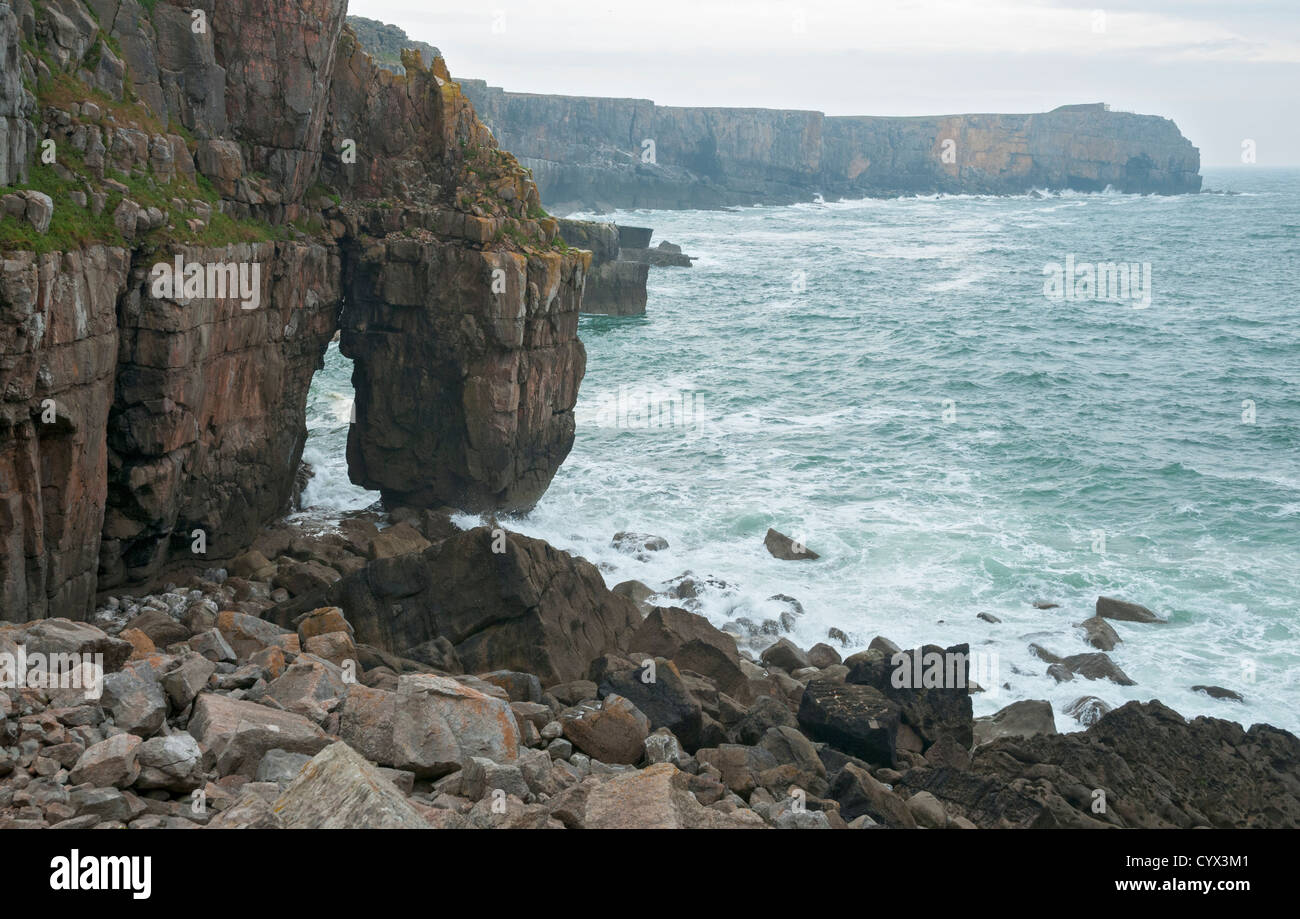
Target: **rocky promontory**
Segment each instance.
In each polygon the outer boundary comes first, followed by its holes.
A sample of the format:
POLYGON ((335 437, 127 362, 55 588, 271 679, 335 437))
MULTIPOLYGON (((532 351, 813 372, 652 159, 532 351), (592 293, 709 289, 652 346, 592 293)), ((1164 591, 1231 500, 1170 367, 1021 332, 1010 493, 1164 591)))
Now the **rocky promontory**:
POLYGON ((559 213, 636 208, 686 209, 812 201, 815 196, 855 198, 944 193, 1021 194, 1037 189, 1175 194, 1200 190, 1199 152, 1169 119, 1110 110, 1103 104, 1069 105, 1037 114, 967 114, 929 117, 832 117, 816 111, 667 107, 648 100, 542 95, 505 91, 478 80, 465 80, 464 90, 499 140, 533 171, 545 203, 559 213))
POLYGON ((298 480, 308 387, 332 336, 342 330, 342 349, 355 361, 356 418, 348 445, 352 477, 391 501, 489 510, 526 508, 541 495, 574 441, 572 410, 587 358, 577 335, 578 310, 591 255, 563 244, 526 169, 498 146, 438 57, 428 67, 414 50, 399 75, 377 65, 345 25, 346 0, 220 0, 195 6, 167 0, 3 0, 0 4, 0 202, 0 619, 85 618, 100 590, 150 581, 172 564, 233 557, 289 507, 298 480))

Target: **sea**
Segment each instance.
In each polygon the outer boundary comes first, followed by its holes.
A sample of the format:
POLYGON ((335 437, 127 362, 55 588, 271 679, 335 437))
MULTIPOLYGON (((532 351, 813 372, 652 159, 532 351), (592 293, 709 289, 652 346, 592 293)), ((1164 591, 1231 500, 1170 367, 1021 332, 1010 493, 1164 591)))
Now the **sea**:
MULTIPOLYGON (((901 646, 970 644, 977 716, 1026 698, 1051 701, 1060 731, 1081 729, 1065 709, 1083 695, 1111 704, 1156 699, 1180 712, 1300 730, 1300 169, 1204 169, 1205 193, 1174 196, 1039 191, 1020 196, 941 195, 698 211, 634 211, 579 216, 650 228, 696 258, 694 267, 651 269, 647 314, 636 318, 583 316, 579 329, 590 359, 577 406, 577 443, 537 508, 507 525, 593 561, 611 585, 634 578, 661 592, 689 573, 699 587, 690 606, 716 624, 778 621, 794 597, 802 609, 786 635, 804 648, 825 640, 847 657, 881 634, 901 646), (1082 679, 1057 684, 1030 644, 1063 656, 1093 651, 1075 624, 1092 615, 1099 595, 1141 603, 1166 620, 1159 624, 1112 623, 1123 641, 1109 655, 1136 685, 1082 679), (818 560, 779 561, 763 545, 772 527, 819 554, 818 560), (611 543, 622 530, 663 537, 669 548, 629 556, 611 543), (1239 693, 1245 702, 1212 699, 1191 687, 1212 684, 1239 693)), ((316 469, 303 512, 324 519, 372 505, 377 497, 347 482, 345 448, 351 405, 350 363, 332 345, 310 394, 307 459, 316 469)))

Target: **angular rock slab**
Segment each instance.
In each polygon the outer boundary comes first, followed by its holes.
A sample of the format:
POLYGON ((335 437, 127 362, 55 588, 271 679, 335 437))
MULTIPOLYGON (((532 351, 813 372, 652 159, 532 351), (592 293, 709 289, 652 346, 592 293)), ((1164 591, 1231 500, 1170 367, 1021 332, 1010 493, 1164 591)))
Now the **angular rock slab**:
POLYGON ((642 770, 613 776, 595 777, 559 795, 551 809, 553 815, 570 828, 605 829, 741 829, 766 828, 758 815, 748 818, 738 813, 727 814, 704 807, 688 789, 689 776, 669 763, 661 763, 642 770))
POLYGON ((215 767, 221 775, 238 774, 253 778, 262 759, 269 750, 276 749, 313 755, 329 745, 330 739, 321 729, 302 716, 218 694, 203 693, 196 699, 187 730, 197 741, 202 751, 205 768, 215 767))
POLYGON ((517 723, 509 704, 448 678, 420 674, 401 677, 396 693, 352 684, 340 710, 339 736, 369 759, 385 766, 409 771, 421 778, 431 778, 452 772, 470 757, 482 757, 498 762, 513 762, 518 756, 520 742, 517 723))
POLYGON ((305 765, 294 780, 271 807, 286 829, 431 829, 430 825, 393 784, 384 777, 378 769, 345 743, 339 742, 326 747, 305 765))

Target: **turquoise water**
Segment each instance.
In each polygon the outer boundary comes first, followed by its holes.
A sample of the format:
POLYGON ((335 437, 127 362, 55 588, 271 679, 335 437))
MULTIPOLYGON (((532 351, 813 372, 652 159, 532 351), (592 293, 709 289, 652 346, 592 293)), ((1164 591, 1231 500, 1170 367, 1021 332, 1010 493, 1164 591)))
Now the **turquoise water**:
MULTIPOLYGON (((770 596, 791 594, 806 608, 791 636, 806 648, 837 627, 850 634, 849 654, 880 633, 903 645, 969 643, 997 669, 979 681, 998 690, 975 697, 979 715, 1025 697, 1050 699, 1062 730, 1078 728, 1061 710, 1075 697, 1094 693, 1111 704, 1156 697, 1181 712, 1300 727, 1300 172, 1242 169, 1205 172, 1205 186, 1237 193, 1173 197, 1105 195, 911 198, 706 212, 626 212, 614 221, 647 226, 699 258, 694 268, 653 270, 646 318, 581 320, 590 363, 578 406, 578 443, 539 508, 513 526, 603 564, 609 584, 632 577, 658 588, 687 570, 724 582, 702 591, 699 609, 719 626, 739 616, 769 619, 785 608, 770 596), (1138 686, 1083 681, 1056 685, 1027 648, 1034 641, 1062 655, 1091 651, 1073 625, 1089 615, 1099 593, 1141 602, 1169 620, 1167 625, 1114 624, 1124 641, 1111 655, 1138 686), (1046 298, 1044 266, 1074 261, 1150 264, 1151 304, 1046 298), (778 562, 762 546, 769 525, 800 539, 823 557, 817 562, 778 562), (620 529, 661 535, 671 547, 642 561, 612 550, 609 537, 620 529), (1244 707, 1191 692, 1201 682, 1242 692, 1244 707)), ((308 498, 324 509, 364 505, 372 499, 344 485, 348 363, 333 350, 312 394, 313 436, 307 455, 324 468, 308 498)))

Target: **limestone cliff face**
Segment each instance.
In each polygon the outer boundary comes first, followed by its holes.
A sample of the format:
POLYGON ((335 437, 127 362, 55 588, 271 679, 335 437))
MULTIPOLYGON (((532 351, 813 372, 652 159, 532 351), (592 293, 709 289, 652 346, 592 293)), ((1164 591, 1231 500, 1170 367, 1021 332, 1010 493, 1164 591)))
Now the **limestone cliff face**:
POLYGON ((499 140, 533 170, 546 203, 557 210, 631 208, 691 208, 807 200, 814 196, 886 196, 943 192, 1014 194, 1036 189, 1102 190, 1108 185, 1130 193, 1182 193, 1200 190, 1199 153, 1169 119, 1109 111, 1100 105, 1070 106, 1034 115, 960 115, 922 118, 830 117, 811 111, 660 107, 646 100, 531 95, 505 92, 479 80, 461 84, 499 140))
POLYGON ((400 504, 454 504, 474 511, 526 506, 541 494, 573 442, 572 409, 586 364, 575 321, 591 255, 562 246, 525 170, 498 147, 440 62, 431 71, 416 59, 401 77, 374 67, 345 27, 346 0, 0 0, 0 592, 0 620, 87 615, 97 590, 150 581, 178 561, 206 566, 240 551, 291 503, 304 443, 306 393, 331 337, 342 327, 345 349, 356 361, 358 420, 350 444, 354 478, 400 504), (159 286, 159 264, 229 269, 252 285, 241 291, 159 286), (39 158, 46 141, 54 141, 54 163, 39 158))

